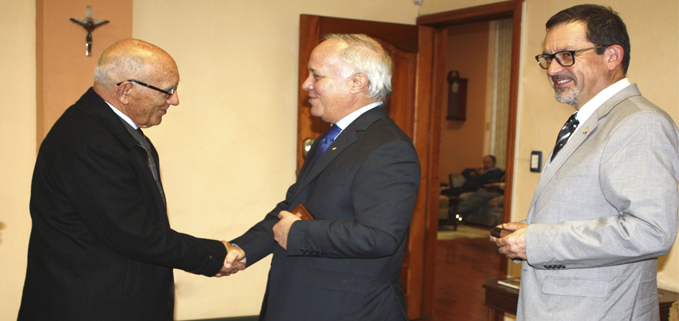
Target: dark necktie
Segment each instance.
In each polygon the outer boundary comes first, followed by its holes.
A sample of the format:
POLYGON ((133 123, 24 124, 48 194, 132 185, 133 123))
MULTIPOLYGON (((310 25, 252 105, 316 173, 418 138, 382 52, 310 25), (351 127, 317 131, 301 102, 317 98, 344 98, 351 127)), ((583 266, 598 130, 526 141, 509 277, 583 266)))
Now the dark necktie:
POLYGON ((557 141, 553 151, 551 160, 553 161, 556 155, 563 147, 567 142, 572 133, 573 133, 579 124, 579 122, 576 118, 577 111, 576 113, 572 114, 566 122, 562 128, 557 138, 557 141))
POLYGON ((136 131, 141 135, 144 142, 140 142, 141 146, 147 151, 148 155, 148 166, 153 176, 159 191, 164 202, 165 201, 165 197, 163 188, 159 178, 159 171, 157 167, 158 160, 152 157, 154 148, 150 142, 145 136, 141 128, 137 128, 136 131))
POLYGON ((317 151, 316 155, 315 160, 318 160, 320 157, 327 149, 332 143, 335 139, 341 130, 340 129, 337 125, 333 124, 330 128, 325 134, 323 139, 319 145, 318 151, 317 151))

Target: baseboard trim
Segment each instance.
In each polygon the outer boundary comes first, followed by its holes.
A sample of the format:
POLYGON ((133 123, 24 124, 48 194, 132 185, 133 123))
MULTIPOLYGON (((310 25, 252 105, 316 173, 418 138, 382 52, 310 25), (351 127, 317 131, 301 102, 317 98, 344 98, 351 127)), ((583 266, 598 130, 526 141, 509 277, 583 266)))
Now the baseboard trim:
POLYGON ((192 321, 258 321, 259 316, 242 316, 240 317, 235 317, 221 318, 209 319, 205 319, 189 320, 192 321))

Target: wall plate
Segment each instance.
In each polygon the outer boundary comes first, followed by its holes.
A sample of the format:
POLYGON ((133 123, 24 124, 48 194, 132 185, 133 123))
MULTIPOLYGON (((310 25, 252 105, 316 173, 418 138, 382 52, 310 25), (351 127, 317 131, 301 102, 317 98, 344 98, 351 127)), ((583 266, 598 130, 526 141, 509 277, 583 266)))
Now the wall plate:
POLYGON ((540 151, 533 151, 531 152, 530 165, 530 171, 533 172, 541 172, 542 166, 542 152, 540 151))

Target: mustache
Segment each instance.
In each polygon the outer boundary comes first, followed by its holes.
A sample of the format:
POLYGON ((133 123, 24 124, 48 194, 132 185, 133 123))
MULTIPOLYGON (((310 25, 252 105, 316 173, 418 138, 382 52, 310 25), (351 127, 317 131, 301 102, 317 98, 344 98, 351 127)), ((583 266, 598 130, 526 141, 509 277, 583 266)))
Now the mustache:
POLYGON ((575 78, 569 75, 563 73, 559 73, 549 77, 554 81, 554 82, 562 80, 575 80, 575 78))

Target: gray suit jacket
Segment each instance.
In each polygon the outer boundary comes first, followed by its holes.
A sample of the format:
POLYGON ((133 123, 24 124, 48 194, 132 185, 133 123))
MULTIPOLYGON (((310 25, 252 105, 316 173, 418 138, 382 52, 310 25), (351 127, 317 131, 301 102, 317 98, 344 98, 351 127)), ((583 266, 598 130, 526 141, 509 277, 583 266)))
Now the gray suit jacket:
POLYGON ((678 226, 679 133, 672 119, 663 111, 641 96, 636 85, 630 85, 609 99, 579 126, 569 141, 552 162, 547 163, 538 183, 526 221, 530 225, 526 234, 527 262, 523 262, 517 320, 657 320, 659 316, 656 283, 657 257, 668 253, 676 237, 678 226))

